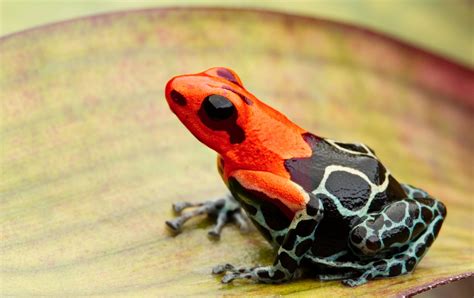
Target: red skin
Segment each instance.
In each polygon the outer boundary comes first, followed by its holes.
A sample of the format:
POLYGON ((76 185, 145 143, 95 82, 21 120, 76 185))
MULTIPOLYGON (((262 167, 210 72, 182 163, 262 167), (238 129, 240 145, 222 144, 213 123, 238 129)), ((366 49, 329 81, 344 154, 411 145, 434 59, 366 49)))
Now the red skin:
POLYGON ((171 109, 194 136, 203 143, 217 152, 222 159, 223 178, 226 185, 229 177, 234 177, 246 188, 263 192, 272 198, 278 200, 295 212, 304 207, 308 197, 301 188, 290 180, 290 175, 284 166, 284 160, 291 158, 302 158, 311 156, 312 150, 302 137, 306 131, 292 122, 285 116, 262 102, 245 89, 240 79, 235 72, 225 68, 218 67, 209 69, 201 73, 177 76, 173 78, 167 83, 165 92, 167 101, 171 109), (236 122, 245 132, 245 141, 235 144, 231 144, 228 132, 213 130, 203 124, 198 116, 198 112, 204 98, 213 94, 224 96, 234 104, 238 115, 236 122), (186 105, 181 105, 174 101, 170 95, 173 90, 179 92, 186 100, 186 105), (251 100, 252 104, 245 103, 243 99, 233 90, 251 100), (224 85, 234 91, 224 89, 224 85))

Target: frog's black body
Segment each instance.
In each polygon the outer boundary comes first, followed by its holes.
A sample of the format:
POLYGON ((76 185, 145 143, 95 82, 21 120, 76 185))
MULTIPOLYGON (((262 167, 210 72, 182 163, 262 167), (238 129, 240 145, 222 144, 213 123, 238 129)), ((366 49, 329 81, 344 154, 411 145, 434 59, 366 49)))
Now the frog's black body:
POLYGON ((312 149, 314 154, 308 158, 286 160, 285 165, 291 175, 291 180, 303 187, 312 197, 301 220, 297 223, 285 217, 284 206, 277 206, 268 202, 272 201, 264 194, 245 189, 234 179, 229 180, 229 188, 234 196, 241 204, 257 228, 274 247, 279 248, 279 253, 275 264, 283 268, 275 271, 274 276, 260 279, 269 282, 280 282, 288 279, 287 270, 291 277, 298 276, 307 267, 314 267, 321 279, 344 279, 345 284, 353 286, 363 284, 369 279, 401 275, 412 271, 434 240, 438 233, 447 212, 443 204, 430 197, 426 192, 408 185, 398 183, 379 161, 372 150, 365 145, 341 143, 321 138, 308 133, 303 136, 312 149), (318 208, 320 212, 309 212, 318 208))
POLYGON ((324 217, 318 227, 319 240, 317 245, 313 247, 312 253, 317 256, 324 257, 336 254, 344 250, 349 250, 347 239, 352 226, 359 218, 368 213, 379 212, 390 203, 404 199, 407 195, 400 184, 390 175, 371 149, 361 144, 350 144, 335 142, 308 133, 303 136, 314 152, 310 158, 286 160, 285 165, 291 175, 291 180, 302 186, 307 192, 314 193, 322 202, 324 206, 324 217), (354 170, 366 177, 368 181, 353 173, 348 170, 354 170), (380 187, 377 191, 372 191, 370 184, 380 187), (336 168, 335 170, 325 170, 329 167, 336 168), (336 202, 340 203, 339 209, 336 202))
POLYGON ((304 272, 313 272, 322 279, 342 279, 346 285, 357 286, 375 278, 396 276, 411 272, 435 239, 446 216, 445 206, 422 190, 398 182, 382 164, 371 149, 365 145, 341 143, 315 136, 292 122, 287 117, 262 102, 246 90, 237 74, 228 68, 216 67, 200 73, 174 77, 167 83, 165 91, 168 104, 184 125, 203 143, 217 152, 219 173, 232 194, 214 202, 174 204, 174 210, 179 213, 187 207, 198 207, 166 223, 171 229, 179 231, 184 222, 195 216, 206 213, 217 217, 217 223, 209 235, 218 237, 224 224, 232 220, 245 227, 241 206, 262 234, 278 251, 273 265, 237 269, 230 265, 216 267, 215 273, 226 273, 221 281, 226 283, 236 279, 251 279, 259 282, 278 283, 297 278, 304 272))
MULTIPOLYGON (((375 278, 397 276, 411 272, 420 261, 437 236, 446 215, 446 207, 422 190, 398 182, 381 163, 373 151, 367 145, 341 143, 306 133, 302 136, 314 152, 310 157, 288 159, 284 161, 291 180, 302 187, 310 197, 305 209, 292 218, 288 217, 287 205, 278 204, 264 193, 244 188, 233 176, 227 182, 232 195, 220 201, 197 204, 174 205, 177 211, 190 206, 201 206, 192 213, 185 214, 167 224, 177 230, 187 219, 198 214, 206 213, 218 215, 218 223, 210 234, 217 236, 228 217, 242 223, 239 202, 260 232, 279 251, 273 266, 236 269, 230 265, 215 267, 214 273, 228 272, 222 282, 229 282, 236 278, 248 278, 267 283, 278 283, 299 277, 304 273, 316 274, 322 280, 342 279, 346 285, 357 286, 375 278)), ((219 170, 222 174, 222 163, 218 162, 219 170)))

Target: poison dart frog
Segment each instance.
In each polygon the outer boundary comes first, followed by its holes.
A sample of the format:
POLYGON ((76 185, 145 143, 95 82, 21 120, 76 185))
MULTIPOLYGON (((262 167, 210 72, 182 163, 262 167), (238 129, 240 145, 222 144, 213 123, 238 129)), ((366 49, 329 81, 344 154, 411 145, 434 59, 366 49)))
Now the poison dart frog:
POLYGON ((218 238, 225 223, 234 221, 243 229, 247 228, 245 213, 268 242, 275 248, 276 256, 273 265, 238 268, 228 264, 214 267, 213 274, 223 274, 222 283, 228 283, 236 279, 247 279, 263 283, 281 283, 309 275, 325 280, 342 280, 343 284, 350 286, 361 285, 372 279, 398 276, 412 272, 435 240, 446 216, 446 209, 443 203, 435 199, 423 190, 397 181, 384 166, 371 148, 364 144, 339 142, 310 133, 289 120, 286 116, 259 100, 245 89, 240 78, 233 70, 217 66, 200 73, 176 76, 167 83, 165 93, 170 109, 197 139, 217 152, 217 168, 230 193, 217 200, 200 203, 180 202, 172 206, 179 216, 165 223, 177 233, 188 219, 203 214, 214 215, 218 221, 209 234, 218 238), (182 211, 193 206, 192 211, 182 211))

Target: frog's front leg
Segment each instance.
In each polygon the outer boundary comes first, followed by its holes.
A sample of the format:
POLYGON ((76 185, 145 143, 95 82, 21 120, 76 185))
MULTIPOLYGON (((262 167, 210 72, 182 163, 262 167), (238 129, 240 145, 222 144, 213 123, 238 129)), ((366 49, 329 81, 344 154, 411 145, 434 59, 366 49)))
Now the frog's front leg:
POLYGON ((237 171, 232 177, 229 184, 237 199, 241 200, 243 207, 262 233, 270 235, 274 240, 283 235, 281 243, 277 240, 269 241, 279 249, 273 265, 269 266, 259 266, 248 268, 236 268, 229 264, 217 266, 213 269, 213 274, 220 274, 226 272, 221 282, 228 283, 236 279, 248 279, 264 283, 279 283, 299 277, 301 273, 300 263, 315 241, 317 227, 323 216, 323 206, 320 200, 312 194, 306 192, 300 187, 289 180, 270 173, 251 171, 237 171), (277 222, 284 222, 285 218, 280 218, 289 212, 294 212, 293 217, 287 227, 282 228, 277 222), (274 213, 269 213, 268 210, 274 210, 274 213), (280 214, 277 210, 281 210, 280 214))
POLYGON ((232 195, 228 194, 222 198, 217 199, 213 201, 209 201, 197 203, 185 202, 181 202, 173 204, 173 209, 175 213, 180 214, 176 218, 166 221, 167 226, 175 233, 180 233, 183 224, 191 218, 206 214, 216 218, 216 225, 207 233, 210 237, 218 239, 224 225, 229 222, 233 222, 237 223, 242 231, 246 231, 248 228, 248 224, 246 219, 239 204, 232 195), (191 211, 183 212, 184 209, 192 208, 196 208, 191 211))

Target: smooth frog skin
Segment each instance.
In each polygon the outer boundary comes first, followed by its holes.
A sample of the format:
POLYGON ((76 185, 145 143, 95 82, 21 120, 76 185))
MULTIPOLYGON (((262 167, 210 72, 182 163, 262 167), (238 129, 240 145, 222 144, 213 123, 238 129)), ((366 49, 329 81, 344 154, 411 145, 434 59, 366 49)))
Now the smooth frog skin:
POLYGON ((182 215, 167 222, 168 226, 178 232, 185 221, 199 214, 210 214, 217 217, 217 224, 209 234, 218 237, 224 224, 233 220, 245 229, 246 223, 241 206, 261 233, 277 251, 274 265, 248 268, 236 268, 229 264, 215 267, 213 272, 217 274, 225 273, 222 282, 227 283, 235 279, 248 279, 265 283, 281 283, 306 275, 312 275, 324 280, 342 279, 344 284, 351 286, 361 285, 371 279, 397 276, 413 271, 435 239, 446 216, 446 207, 424 191, 406 184, 400 184, 381 163, 372 149, 365 145, 338 142, 312 134, 293 123, 285 116, 262 102, 246 90, 237 74, 228 68, 216 67, 200 73, 173 77, 166 86, 166 99, 172 111, 196 138, 218 153, 218 171, 232 194, 217 200, 198 204, 180 203, 174 205, 174 210, 182 215), (192 211, 181 213, 187 207, 197 207, 192 211))

